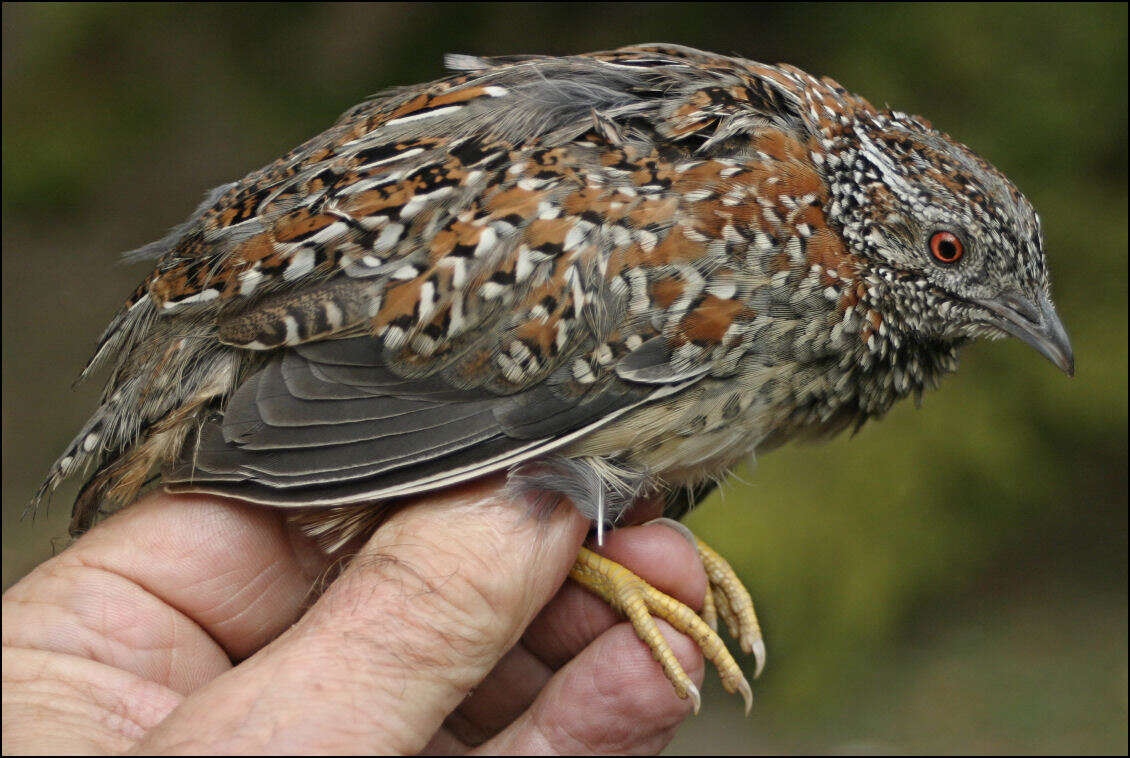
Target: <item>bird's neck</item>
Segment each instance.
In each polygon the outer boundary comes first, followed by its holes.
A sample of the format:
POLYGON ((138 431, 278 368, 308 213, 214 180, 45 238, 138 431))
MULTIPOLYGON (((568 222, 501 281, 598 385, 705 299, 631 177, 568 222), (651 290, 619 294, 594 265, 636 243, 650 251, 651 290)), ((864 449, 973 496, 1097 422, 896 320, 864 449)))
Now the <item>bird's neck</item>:
POLYGON ((846 309, 829 303, 820 305, 820 313, 809 314, 808 344, 819 347, 806 353, 795 350, 778 358, 791 364, 787 373, 791 399, 774 431, 774 442, 779 443, 796 436, 827 436, 885 414, 897 401, 913 394, 919 402, 925 390, 937 388, 943 376, 957 369, 960 341, 940 340, 923 335, 901 309, 900 284, 880 271, 865 275, 859 300, 846 309), (810 328, 814 322, 822 325, 821 329, 810 328))

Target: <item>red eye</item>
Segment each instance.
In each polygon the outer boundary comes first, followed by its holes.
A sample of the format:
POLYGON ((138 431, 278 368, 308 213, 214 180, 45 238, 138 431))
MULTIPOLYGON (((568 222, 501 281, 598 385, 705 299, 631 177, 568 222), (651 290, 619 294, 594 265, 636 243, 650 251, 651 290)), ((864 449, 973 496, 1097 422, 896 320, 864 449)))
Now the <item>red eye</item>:
POLYGON ((952 233, 947 231, 939 231, 932 235, 929 242, 930 251, 939 262, 946 264, 952 264, 960 260, 964 253, 964 246, 960 239, 952 233))

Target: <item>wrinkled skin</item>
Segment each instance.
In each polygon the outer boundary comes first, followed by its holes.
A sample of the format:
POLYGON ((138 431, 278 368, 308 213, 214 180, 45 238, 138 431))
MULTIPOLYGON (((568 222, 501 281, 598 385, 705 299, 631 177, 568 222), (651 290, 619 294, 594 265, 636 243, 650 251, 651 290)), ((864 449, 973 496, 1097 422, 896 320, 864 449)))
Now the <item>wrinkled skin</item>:
MULTIPOLYGON (((439 494, 401 510, 373 537, 315 602, 310 588, 323 586, 329 560, 285 526, 282 514, 219 498, 154 494, 97 528, 4 593, 4 753, 140 752, 145 753, 462 753, 471 750, 493 753, 659 752, 691 708, 675 694, 647 650, 603 602, 573 584, 562 584, 587 530, 587 522, 569 506, 542 520, 526 515, 525 505, 502 501, 497 478, 439 494)), ((603 552, 689 604, 700 607, 706 579, 692 547, 677 532, 657 524, 620 530, 609 536, 603 552)), ((702 681, 702 656, 689 641, 660 622, 678 657, 695 682, 702 681)))

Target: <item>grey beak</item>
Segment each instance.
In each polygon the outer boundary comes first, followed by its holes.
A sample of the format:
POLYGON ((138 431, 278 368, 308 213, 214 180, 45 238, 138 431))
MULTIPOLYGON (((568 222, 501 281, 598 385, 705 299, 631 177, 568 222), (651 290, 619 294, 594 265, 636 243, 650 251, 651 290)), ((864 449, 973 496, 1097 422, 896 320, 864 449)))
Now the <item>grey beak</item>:
POLYGON ((1074 376, 1074 357, 1069 338, 1061 321, 1049 299, 1042 294, 1035 303, 1024 297, 1012 294, 1006 294, 995 298, 978 299, 974 301, 994 314, 990 320, 994 325, 1030 345, 1070 376, 1074 376))

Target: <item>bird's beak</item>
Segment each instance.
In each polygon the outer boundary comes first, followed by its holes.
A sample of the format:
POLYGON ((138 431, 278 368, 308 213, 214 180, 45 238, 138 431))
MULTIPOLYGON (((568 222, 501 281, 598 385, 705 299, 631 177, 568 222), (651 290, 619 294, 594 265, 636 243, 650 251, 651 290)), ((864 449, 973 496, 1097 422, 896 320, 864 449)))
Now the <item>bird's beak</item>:
POLYGON ((978 299, 974 301, 991 313, 990 323, 1030 345, 1070 376, 1074 376, 1074 360, 1072 346, 1062 323, 1049 299, 1041 294, 1034 304, 1030 299, 1014 294, 1006 294, 993 298, 978 299))

